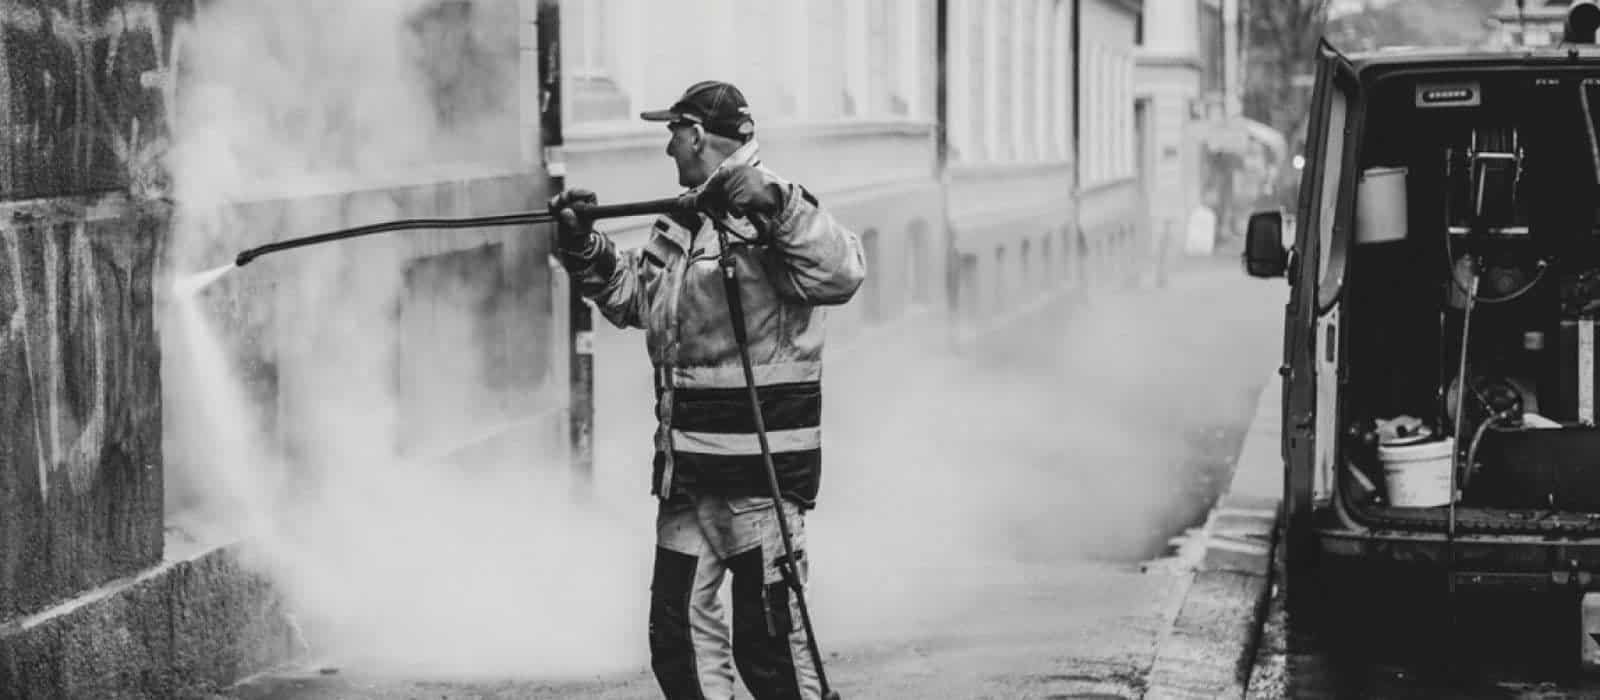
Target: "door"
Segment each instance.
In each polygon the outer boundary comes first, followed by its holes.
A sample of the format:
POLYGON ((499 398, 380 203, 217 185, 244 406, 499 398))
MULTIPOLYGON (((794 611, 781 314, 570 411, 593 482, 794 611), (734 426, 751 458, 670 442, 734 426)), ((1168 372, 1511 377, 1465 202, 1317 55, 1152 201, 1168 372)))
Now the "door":
POLYGON ((1336 307, 1342 285, 1346 242, 1342 241, 1353 204, 1354 162, 1353 114, 1359 91, 1353 66, 1324 39, 1319 45, 1296 217, 1295 263, 1290 273, 1293 287, 1286 313, 1283 373, 1284 522, 1287 529, 1289 563, 1312 552, 1310 516, 1316 499, 1330 496, 1336 432, 1338 333, 1336 307))

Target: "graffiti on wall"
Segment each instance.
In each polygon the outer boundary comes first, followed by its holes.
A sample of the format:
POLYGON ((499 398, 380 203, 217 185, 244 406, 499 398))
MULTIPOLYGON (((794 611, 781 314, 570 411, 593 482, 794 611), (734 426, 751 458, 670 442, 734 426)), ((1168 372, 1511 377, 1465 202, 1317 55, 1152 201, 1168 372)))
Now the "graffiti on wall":
POLYGON ((94 229, 109 224, 61 223, 4 227, 0 234, 0 312, 6 327, 0 338, 0 371, 7 386, 18 388, 17 398, 0 417, 24 438, 0 456, 14 475, 32 472, 42 501, 59 491, 80 496, 89 489, 111 450, 139 450, 139 444, 148 447, 155 425, 141 406, 150 406, 156 378, 142 372, 153 355, 151 324, 132 310, 149 302, 148 285, 154 247, 108 229, 97 234, 94 229))
POLYGON ((13 199, 124 189, 140 197, 163 197, 166 187, 159 159, 166 147, 173 80, 172 62, 181 38, 180 18, 192 14, 194 0, 16 0, 0 4, 0 196, 13 199))

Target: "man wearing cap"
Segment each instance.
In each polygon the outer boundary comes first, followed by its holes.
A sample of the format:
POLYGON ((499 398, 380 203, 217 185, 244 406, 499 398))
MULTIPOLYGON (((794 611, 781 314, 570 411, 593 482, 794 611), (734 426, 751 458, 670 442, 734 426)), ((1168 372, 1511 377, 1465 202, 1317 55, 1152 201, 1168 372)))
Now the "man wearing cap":
POLYGON ((652 579, 649 641, 654 674, 667 698, 732 698, 735 667, 754 698, 818 698, 819 684, 797 607, 777 568, 784 555, 718 261, 722 253, 717 226, 727 229, 742 298, 752 364, 801 582, 807 577, 803 516, 815 506, 820 480, 820 422, 824 307, 848 302, 865 278, 865 261, 858 236, 835 220, 805 188, 785 180, 761 164, 750 111, 742 92, 728 83, 708 80, 691 86, 671 108, 641 113, 644 120, 664 122, 671 134, 665 151, 677 166, 679 184, 697 196, 698 210, 659 217, 642 249, 622 251, 581 216, 582 207, 599 201, 592 191, 571 188, 550 200, 559 220, 557 246, 577 288, 618 328, 642 328, 655 373, 657 417, 652 493, 658 497, 656 552, 652 579), (732 576, 732 635, 717 595, 725 574, 732 576))

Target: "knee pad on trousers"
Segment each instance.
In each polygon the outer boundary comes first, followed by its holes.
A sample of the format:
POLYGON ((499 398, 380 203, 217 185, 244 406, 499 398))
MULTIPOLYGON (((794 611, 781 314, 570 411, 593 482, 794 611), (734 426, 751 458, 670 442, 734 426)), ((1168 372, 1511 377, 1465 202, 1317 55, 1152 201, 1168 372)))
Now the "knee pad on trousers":
POLYGON ((790 613, 789 597, 791 593, 786 583, 780 581, 769 584, 764 581, 765 568, 761 548, 728 559, 729 570, 733 573, 732 592, 733 622, 733 650, 736 667, 755 698, 798 698, 800 692, 789 637, 795 624, 790 613))
POLYGON ((666 698, 691 700, 703 698, 703 692, 700 686, 690 623, 690 603, 698 562, 697 557, 657 547, 652 578, 648 636, 652 669, 666 698))

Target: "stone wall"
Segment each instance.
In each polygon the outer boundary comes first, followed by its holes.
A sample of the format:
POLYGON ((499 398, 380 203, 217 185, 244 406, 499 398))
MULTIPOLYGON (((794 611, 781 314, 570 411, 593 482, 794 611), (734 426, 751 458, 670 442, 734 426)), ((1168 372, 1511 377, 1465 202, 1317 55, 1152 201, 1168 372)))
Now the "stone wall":
POLYGON ((267 581, 244 566, 235 549, 214 549, 198 556, 168 563, 104 588, 75 603, 26 620, 0 625, 0 698, 114 698, 123 699, 205 697, 202 691, 224 689, 246 676, 303 655, 305 649, 281 601, 267 581))
POLYGON ((0 225, 0 386, 0 423, 7 435, 0 443, 0 621, 28 613, 158 562, 162 554, 162 472, 159 355, 152 314, 152 273, 166 216, 155 209, 112 205, 76 206, 57 201, 46 207, 16 207, 0 225))

